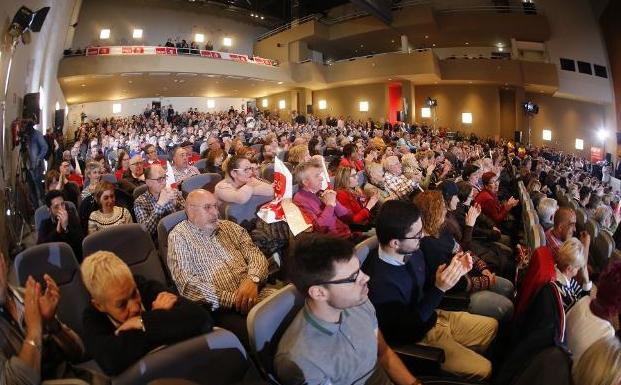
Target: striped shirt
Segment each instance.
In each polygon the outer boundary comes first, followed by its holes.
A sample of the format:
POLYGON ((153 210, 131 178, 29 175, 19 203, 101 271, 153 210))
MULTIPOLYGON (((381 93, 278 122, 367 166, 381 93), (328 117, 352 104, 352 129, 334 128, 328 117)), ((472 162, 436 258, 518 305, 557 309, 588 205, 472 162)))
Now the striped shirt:
POLYGON ((555 283, 558 288, 562 298, 564 310, 567 312, 574 304, 584 296, 588 295, 591 289, 592 283, 588 282, 581 286, 575 278, 568 279, 565 275, 562 274, 558 267, 555 267, 556 273, 556 278, 555 283))
MULTIPOLYGON (((235 293, 243 280, 251 276, 259 277, 264 282, 268 274, 268 263, 266 258, 252 241, 247 231, 240 226, 230 221, 220 219, 218 227, 212 234, 197 227, 188 220, 184 220, 171 231, 168 238, 168 252, 167 261, 172 276, 181 295, 192 300, 210 304, 213 310, 220 308, 235 308, 235 293)), ((259 301, 273 293, 274 289, 264 288, 259 292, 259 301)))
POLYGON ((157 203, 158 199, 154 197, 147 189, 144 193, 137 197, 134 203, 134 212, 138 223, 142 224, 151 235, 153 238, 156 234, 157 230, 157 226, 161 218, 174 212, 182 210, 185 208, 185 202, 179 190, 174 190, 176 194, 176 198, 167 202, 167 203, 162 206, 157 203))
POLYGON ((391 193, 398 197, 398 199, 407 200, 409 196, 418 186, 418 184, 412 180, 409 179, 403 175, 396 176, 388 172, 384 173, 385 188, 391 193))

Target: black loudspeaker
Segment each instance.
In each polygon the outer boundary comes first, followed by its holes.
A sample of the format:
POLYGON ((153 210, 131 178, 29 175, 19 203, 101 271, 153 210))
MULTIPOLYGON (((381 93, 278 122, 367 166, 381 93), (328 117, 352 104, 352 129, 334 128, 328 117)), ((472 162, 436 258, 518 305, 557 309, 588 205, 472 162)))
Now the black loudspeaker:
POLYGON ((520 131, 514 131, 514 141, 517 143, 521 143, 522 139, 522 132, 520 131))
POLYGON ((612 156, 610 152, 607 152, 605 156, 605 159, 609 164, 612 163, 612 156))
POLYGON ((397 111, 396 114, 396 120, 400 122, 404 121, 404 115, 402 111, 397 111))
POLYGON ((64 121, 65 111, 64 109, 60 109, 55 111, 54 125, 54 129, 58 131, 62 131, 64 126, 64 121))
POLYGON ((37 123, 40 121, 39 96, 40 97, 39 93, 30 93, 25 95, 23 101, 22 118, 25 119, 31 119, 37 123))
POLYGON ((617 140, 617 144, 621 144, 621 132, 617 132, 616 134, 617 140))
POLYGON ((309 114, 313 114, 313 106, 312 104, 308 104, 307 106, 306 104, 306 113, 309 114))

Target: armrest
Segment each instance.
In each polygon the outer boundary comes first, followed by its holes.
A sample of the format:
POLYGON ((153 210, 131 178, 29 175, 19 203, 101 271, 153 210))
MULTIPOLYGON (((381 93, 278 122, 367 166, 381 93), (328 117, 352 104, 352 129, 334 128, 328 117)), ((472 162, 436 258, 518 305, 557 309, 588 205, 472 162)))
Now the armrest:
POLYGON ((470 302, 470 298, 469 293, 465 292, 450 292, 445 294, 438 308, 449 311, 465 311, 468 309, 470 302))
POLYGON ((46 380, 41 383, 41 385, 89 385, 88 383, 80 379, 73 378, 69 378, 67 379, 62 379, 46 380))
POLYGON ((441 363, 443 363, 445 359, 445 354, 442 349, 421 345, 411 344, 409 345, 402 345, 392 346, 393 351, 396 353, 411 373, 415 373, 417 376, 422 375, 438 375, 441 371, 441 363))

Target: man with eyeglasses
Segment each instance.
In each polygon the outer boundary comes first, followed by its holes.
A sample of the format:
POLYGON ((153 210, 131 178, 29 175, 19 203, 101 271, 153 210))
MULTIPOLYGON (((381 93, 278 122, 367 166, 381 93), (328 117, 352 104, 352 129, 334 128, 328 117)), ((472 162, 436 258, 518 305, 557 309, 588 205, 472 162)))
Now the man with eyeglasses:
POLYGON ((473 350, 485 351, 496 336, 498 322, 493 318, 461 312, 454 312, 437 309, 446 291, 451 289, 472 267, 472 259, 468 253, 457 253, 449 264, 441 264, 435 273, 435 282, 425 282, 427 271, 424 257, 420 249, 420 240, 424 235, 419 211, 412 203, 394 200, 386 202, 381 208, 377 220, 377 235, 379 243, 379 249, 371 253, 366 260, 365 269, 371 278, 369 286, 369 297, 376 308, 380 328, 385 334, 389 344, 412 344, 417 343, 443 349, 446 357, 441 366, 443 370, 457 375, 486 380, 491 374, 491 362, 473 350))
POLYGON ((186 204, 187 219, 181 222, 169 233, 167 262, 173 279, 181 295, 194 301, 198 301, 211 307, 216 324, 230 330, 238 336, 242 342, 247 342, 246 314, 254 305, 274 292, 273 288, 265 285, 268 273, 268 264, 267 259, 253 242, 246 230, 235 223, 227 220, 219 220, 218 200, 212 193, 202 189, 193 190, 187 197, 186 204))
POLYGON ((79 261, 82 259, 82 241, 84 237, 80 222, 75 209, 71 210, 66 205, 62 190, 49 190, 43 199, 50 212, 50 217, 42 222, 38 229, 37 244, 56 242, 64 242, 70 245, 79 261))
POLYGON ((141 155, 134 155, 130 160, 129 165, 129 169, 124 172, 123 177, 119 184, 121 189, 131 194, 132 194, 135 188, 145 184, 144 165, 144 161, 141 155))
POLYGON ((157 225, 162 218, 174 212, 185 209, 185 202, 179 190, 166 187, 166 173, 162 166, 158 164, 154 164, 147 168, 144 173, 147 190, 135 199, 134 206, 134 212, 138 223, 142 224, 155 240, 157 233, 157 225))
POLYGON ((174 177, 176 183, 180 183, 184 180, 194 175, 200 174, 200 171, 194 166, 189 164, 189 156, 185 148, 178 146, 173 149, 172 153, 173 165, 172 163, 174 177))
POLYGON ((316 234, 301 236, 296 244, 292 254, 289 276, 295 286, 305 297, 305 305, 290 324, 279 343, 274 365, 280 383, 287 385, 307 384, 311 385, 328 384, 336 385, 367 384, 387 385, 391 384, 406 385, 417 385, 422 384, 407 369, 393 350, 388 346, 379 330, 374 308, 367 297, 369 277, 360 270, 360 263, 354 252, 353 244, 343 239, 316 234))
POLYGON ((402 174, 402 166, 397 156, 389 156, 384 159, 382 163, 385 170, 384 179, 385 188, 399 199, 407 200, 412 192, 419 186, 414 180, 410 180, 402 174))

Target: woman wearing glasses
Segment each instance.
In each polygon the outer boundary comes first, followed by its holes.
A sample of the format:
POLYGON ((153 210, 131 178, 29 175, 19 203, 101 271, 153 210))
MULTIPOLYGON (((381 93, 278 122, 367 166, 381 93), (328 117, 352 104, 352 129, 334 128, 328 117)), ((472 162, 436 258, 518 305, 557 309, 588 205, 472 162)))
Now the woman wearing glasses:
POLYGON ((224 202, 242 204, 248 202, 253 195, 266 196, 273 196, 274 192, 271 184, 265 182, 257 179, 256 175, 258 167, 256 164, 252 164, 247 158, 239 156, 233 156, 227 160, 225 168, 225 178, 215 186, 215 194, 219 201, 224 202))

